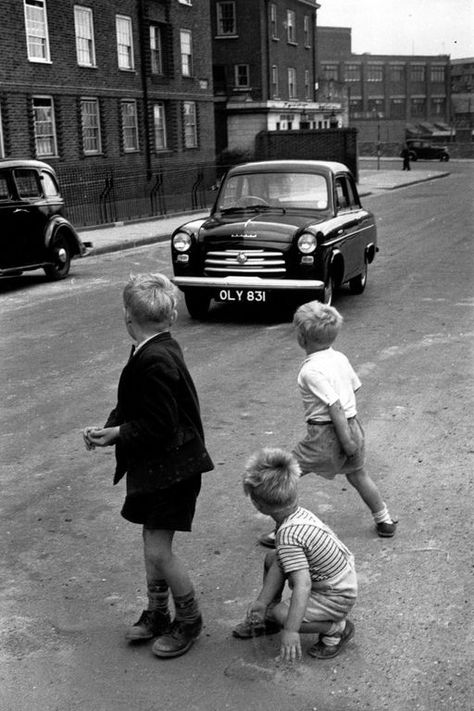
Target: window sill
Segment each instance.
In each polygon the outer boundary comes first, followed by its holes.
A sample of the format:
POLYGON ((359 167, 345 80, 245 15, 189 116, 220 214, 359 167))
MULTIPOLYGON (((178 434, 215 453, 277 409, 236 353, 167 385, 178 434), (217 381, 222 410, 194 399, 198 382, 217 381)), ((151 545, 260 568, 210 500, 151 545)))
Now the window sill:
POLYGON ((233 39, 239 39, 239 35, 237 34, 227 34, 225 35, 216 35, 215 34, 214 39, 218 40, 233 39))
POLYGON ((53 65, 51 64, 53 64, 52 60, 48 59, 34 58, 28 58, 28 61, 32 63, 45 64, 53 65))
POLYGON ((96 70, 98 69, 98 65, 88 64, 81 64, 78 62, 77 66, 83 68, 88 69, 92 69, 96 70))

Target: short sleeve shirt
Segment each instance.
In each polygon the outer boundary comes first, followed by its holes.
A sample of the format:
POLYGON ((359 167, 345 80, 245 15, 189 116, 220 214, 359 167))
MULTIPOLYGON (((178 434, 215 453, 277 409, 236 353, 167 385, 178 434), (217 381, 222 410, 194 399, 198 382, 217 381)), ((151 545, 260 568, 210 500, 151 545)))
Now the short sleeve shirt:
POLYGON ((357 415, 355 392, 361 387, 361 383, 346 356, 342 353, 330 348, 309 355, 302 364, 298 377, 298 385, 302 397, 306 420, 325 421, 329 419, 328 408, 339 400, 347 418, 357 415))

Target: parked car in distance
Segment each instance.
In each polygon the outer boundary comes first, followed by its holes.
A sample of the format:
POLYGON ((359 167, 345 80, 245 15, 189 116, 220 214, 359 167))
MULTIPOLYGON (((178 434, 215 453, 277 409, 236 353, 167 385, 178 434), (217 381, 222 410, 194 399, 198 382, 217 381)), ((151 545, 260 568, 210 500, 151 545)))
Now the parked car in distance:
POLYGON ((65 278, 69 272, 72 258, 84 255, 91 244, 82 242, 73 226, 62 214, 64 202, 60 192, 55 172, 49 164, 34 160, 0 160, 0 276, 9 276, 21 274, 22 272, 42 268, 49 279, 58 280, 65 278))
POLYGON ((367 281, 367 269, 377 253, 377 239, 375 219, 372 213, 362 207, 354 178, 346 166, 336 162, 293 160, 251 162, 230 169, 221 183, 215 203, 208 218, 191 221, 178 228, 172 235, 171 244, 174 282, 183 291, 187 308, 192 318, 205 318, 212 300, 255 305, 269 302, 277 295, 287 297, 296 295, 301 302, 316 299, 331 304, 335 289, 347 282, 352 293, 359 294, 364 291, 367 281))
POLYGON ((423 140, 414 139, 406 141, 409 150, 410 160, 415 161, 419 159, 431 159, 443 161, 448 161, 450 157, 446 146, 433 143, 423 140))

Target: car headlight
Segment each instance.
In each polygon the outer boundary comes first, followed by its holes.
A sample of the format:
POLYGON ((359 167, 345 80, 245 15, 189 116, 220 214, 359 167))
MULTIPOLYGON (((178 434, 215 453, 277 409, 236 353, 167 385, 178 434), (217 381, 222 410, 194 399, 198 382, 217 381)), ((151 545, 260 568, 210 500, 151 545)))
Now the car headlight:
POLYGON ((173 237, 172 243, 175 250, 179 252, 185 252, 189 250, 191 246, 192 242, 192 238, 188 233, 182 232, 177 232, 173 237))
POLYGON ((298 240, 298 248, 302 253, 307 254, 314 252, 317 246, 317 241, 315 236, 309 233, 303 233, 298 240))

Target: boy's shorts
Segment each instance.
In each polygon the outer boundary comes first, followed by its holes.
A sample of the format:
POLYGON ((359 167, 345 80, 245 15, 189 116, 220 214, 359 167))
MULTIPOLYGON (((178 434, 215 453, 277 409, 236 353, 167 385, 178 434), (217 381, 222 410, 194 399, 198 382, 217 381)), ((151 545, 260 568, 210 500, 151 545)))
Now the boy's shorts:
MULTIPOLYGON (((308 601, 303 620, 303 622, 338 621, 346 618, 357 600, 357 578, 352 557, 351 557, 351 567, 329 582, 319 583, 313 586, 308 601)), ((291 597, 284 600, 279 604, 289 608, 291 597)))
POLYGON ((307 434, 295 447, 293 452, 301 468, 302 474, 306 474, 312 472, 325 478, 332 479, 338 474, 351 474, 363 469, 365 462, 365 452, 364 431, 356 416, 348 420, 352 438, 359 445, 355 455, 348 457, 342 449, 333 424, 325 424, 307 425, 307 434))
POLYGON ((191 531, 197 499, 201 488, 201 475, 199 474, 170 487, 158 490, 152 493, 141 493, 135 492, 127 494, 121 513, 124 518, 133 523, 142 524, 144 528, 177 531, 191 531))

